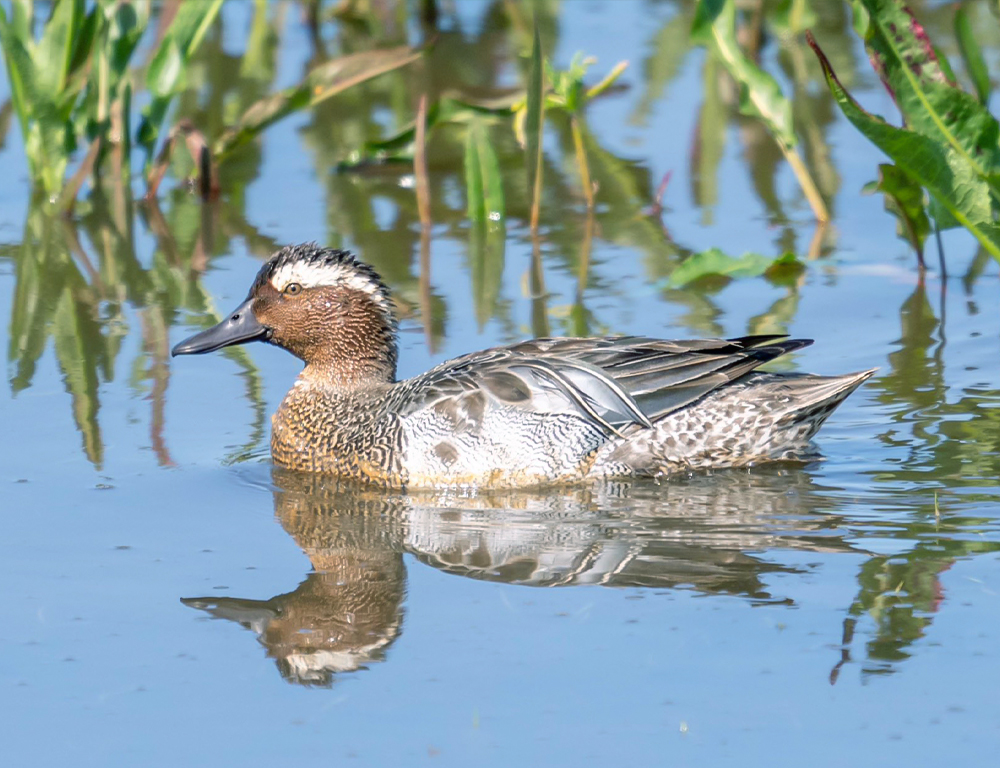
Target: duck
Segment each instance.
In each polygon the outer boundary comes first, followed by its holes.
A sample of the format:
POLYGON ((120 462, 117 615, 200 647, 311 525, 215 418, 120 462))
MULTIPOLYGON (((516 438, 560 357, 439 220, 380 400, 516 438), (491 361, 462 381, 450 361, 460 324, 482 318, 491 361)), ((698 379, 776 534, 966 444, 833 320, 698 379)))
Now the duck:
POLYGON ((348 251, 306 243, 282 247, 262 265, 244 301, 221 322, 176 344, 171 355, 204 354, 232 345, 261 341, 284 348, 305 364, 272 418, 271 455, 275 466, 392 488, 516 488, 647 477, 662 479, 696 471, 748 467, 774 461, 804 462, 817 458, 811 440, 828 416, 877 369, 836 376, 760 371, 762 365, 813 343, 776 334, 722 339, 671 340, 634 336, 537 338, 463 355, 409 379, 397 380, 398 324, 390 291, 375 270, 348 251))

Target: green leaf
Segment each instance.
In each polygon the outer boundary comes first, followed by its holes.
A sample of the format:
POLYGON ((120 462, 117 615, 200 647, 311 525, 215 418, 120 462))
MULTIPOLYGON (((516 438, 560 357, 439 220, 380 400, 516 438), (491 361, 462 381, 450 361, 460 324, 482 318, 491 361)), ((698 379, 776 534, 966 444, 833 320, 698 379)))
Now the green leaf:
POLYGON ((772 25, 780 31, 793 36, 801 34, 804 30, 814 26, 818 23, 818 16, 812 8, 808 0, 782 0, 771 16, 772 25))
MULTIPOLYGON (((110 66, 117 82, 127 73, 129 63, 137 45, 146 29, 148 22, 148 13, 138 13, 133 4, 121 4, 116 6, 114 14, 109 21, 108 38, 111 44, 110 66)), ((141 10, 145 11, 146 7, 142 6, 141 10)))
POLYGON ((54 4, 51 15, 43 30, 42 36, 38 44, 35 59, 37 67, 37 87, 48 98, 54 101, 60 96, 66 84, 73 56, 74 45, 79 29, 83 22, 85 9, 83 0, 63 0, 54 4))
POLYGON ((925 187, 935 201, 976 237, 987 251, 1000 261, 1000 230, 993 220, 988 186, 965 155, 924 135, 890 125, 881 118, 865 111, 847 92, 836 77, 829 62, 811 35, 806 35, 809 43, 819 58, 829 88, 848 120, 913 179, 925 187))
POLYGON ((313 69, 300 84, 263 98, 250 106, 233 129, 226 132, 213 147, 213 155, 218 160, 257 136, 269 125, 296 111, 314 106, 356 85, 414 62, 423 55, 423 50, 400 46, 395 48, 366 51, 337 58, 320 65, 313 69))
POLYGON ((465 171, 468 202, 468 215, 473 224, 470 236, 470 269, 473 291, 473 301, 480 330, 494 313, 502 282, 505 239, 504 214, 504 197, 498 161, 484 126, 479 119, 473 119, 466 133, 465 158, 465 171))
POLYGON ((33 16, 34 0, 12 0, 11 7, 11 27, 15 35, 29 46, 33 39, 33 16))
POLYGON ((223 0, 199 0, 195 2, 181 3, 175 16, 154 55, 146 74, 146 84, 153 98, 143 111, 143 118, 138 130, 137 142, 145 148, 148 158, 151 159, 161 125, 174 95, 183 88, 185 72, 205 35, 218 14, 223 0))
POLYGON ((988 101, 991 89, 988 69, 981 49, 976 39, 968 16, 967 7, 963 5, 958 5, 954 20, 955 32, 965 67, 974 86, 980 103, 986 105, 988 101))
POLYGON ((930 226, 924 203, 925 195, 922 187, 905 172, 896 166, 888 164, 879 164, 879 180, 866 186, 864 191, 871 193, 882 192, 885 197, 885 208, 897 218, 897 231, 900 237, 908 241, 917 253, 922 265, 924 244, 930 232, 930 226))
POLYGON ((474 222, 469 238, 469 271, 471 282, 473 306, 480 331, 496 312, 502 284, 505 259, 505 231, 503 226, 491 228, 482 222, 474 222))
POLYGON ((740 110, 744 114, 761 119, 779 142, 787 149, 797 144, 792 125, 791 104, 784 96, 778 83, 773 77, 756 66, 740 49, 736 36, 736 16, 735 3, 731 0, 699 0, 691 33, 692 40, 714 48, 727 70, 740 87, 740 110))
POLYGON ((532 205, 532 228, 536 228, 540 204, 542 164, 542 132, 544 116, 543 91, 543 62, 538 27, 536 23, 534 30, 527 94, 525 136, 526 162, 528 181, 528 190, 532 205))
POLYGON ((484 127, 479 120, 474 120, 470 125, 466 135, 465 156, 465 172, 467 193, 468 215, 471 220, 477 222, 488 222, 494 225, 503 221, 505 212, 502 182, 497 157, 492 147, 484 127))
POLYGON ((169 36, 158 49, 150 66, 147 73, 147 86, 151 94, 155 97, 161 97, 169 96, 180 84, 180 77, 184 68, 181 49, 177 40, 169 36))
POLYGON ((74 34, 74 38, 71 42, 72 51, 67 70, 67 75, 71 76, 87 63, 90 58, 100 21, 98 8, 94 7, 82 19, 74 34))
POLYGON ((909 129, 951 148, 967 166, 988 183, 994 192, 1000 196, 1000 185, 996 184, 995 175, 1000 173, 1000 124, 977 100, 953 84, 930 43, 923 28, 901 0, 862 0, 870 14, 871 23, 866 45, 879 70, 880 75, 890 89, 909 129))
POLYGON ((776 264, 788 266, 799 262, 793 255, 787 254, 777 259, 754 253, 747 253, 739 257, 731 257, 715 247, 705 251, 693 254, 682 262, 668 277, 666 285, 672 288, 679 288, 709 276, 722 276, 731 278, 756 277, 763 275, 776 264))
POLYGON ((855 31, 859 37, 863 40, 867 39, 870 27, 870 16, 867 10, 863 4, 862 0, 849 0, 852 11, 852 24, 855 31))
MULTIPOLYGON (((467 124, 477 119, 493 122, 510 116, 513 100, 508 98, 503 101, 501 106, 488 105, 483 103, 446 97, 442 97, 428 107, 426 119, 426 128, 428 135, 433 128, 446 123, 467 124)), ((412 122, 395 133, 383 139, 365 142, 361 151, 349 162, 342 163, 341 167, 347 168, 356 166, 360 162, 375 160, 381 162, 396 160, 412 162, 414 154, 415 122, 412 122)))
POLYGON ((0 5, 0 44, 3 48, 8 76, 11 88, 11 99, 21 125, 23 139, 27 142, 29 129, 29 122, 32 106, 36 99, 34 65, 31 57, 23 42, 30 39, 19 35, 14 24, 8 21, 6 13, 0 5))

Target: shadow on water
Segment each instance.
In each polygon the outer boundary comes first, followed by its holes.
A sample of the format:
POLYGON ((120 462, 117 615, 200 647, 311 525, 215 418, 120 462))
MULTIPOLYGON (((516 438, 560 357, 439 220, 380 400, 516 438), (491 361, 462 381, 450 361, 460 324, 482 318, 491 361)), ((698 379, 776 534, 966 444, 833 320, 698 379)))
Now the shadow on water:
MULTIPOLYGON (((312 570, 295 590, 264 600, 222 597, 183 597, 182 603, 252 630, 287 681, 309 685, 331 685, 337 676, 383 660, 403 630, 407 553, 420 563, 455 576, 529 587, 593 586, 692 591, 705 596, 739 596, 753 604, 793 606, 795 601, 773 584, 775 575, 807 574, 814 566, 782 564, 782 553, 853 554, 862 559, 857 596, 846 612, 842 642, 831 636, 831 683, 850 659, 855 629, 867 614, 875 622, 874 636, 865 645, 863 673, 886 672, 909 655, 906 648, 925 634, 943 594, 938 576, 958 558, 975 552, 1000 550, 1000 543, 970 547, 966 541, 920 540, 912 551, 888 559, 866 550, 862 525, 848 516, 851 504, 839 489, 818 485, 807 470, 773 467, 755 471, 698 475, 660 485, 649 483, 603 483, 587 489, 538 492, 517 491, 470 495, 455 493, 394 494, 337 483, 327 478, 278 469, 272 471, 275 516, 311 561, 312 570)), ((901 542, 925 537, 932 528, 917 525, 877 529, 880 536, 897 536, 901 542)), ((938 520, 935 531, 987 524, 988 520, 938 520)))

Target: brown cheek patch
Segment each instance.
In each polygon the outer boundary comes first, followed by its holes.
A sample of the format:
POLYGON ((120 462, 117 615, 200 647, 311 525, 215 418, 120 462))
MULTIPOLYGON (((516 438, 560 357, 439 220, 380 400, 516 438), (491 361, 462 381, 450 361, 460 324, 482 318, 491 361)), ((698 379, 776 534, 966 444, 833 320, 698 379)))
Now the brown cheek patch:
POLYGON ((273 317, 275 306, 280 299, 280 294, 267 282, 262 288, 256 291, 255 298, 252 308, 254 315, 259 322, 269 327, 273 325, 273 317))

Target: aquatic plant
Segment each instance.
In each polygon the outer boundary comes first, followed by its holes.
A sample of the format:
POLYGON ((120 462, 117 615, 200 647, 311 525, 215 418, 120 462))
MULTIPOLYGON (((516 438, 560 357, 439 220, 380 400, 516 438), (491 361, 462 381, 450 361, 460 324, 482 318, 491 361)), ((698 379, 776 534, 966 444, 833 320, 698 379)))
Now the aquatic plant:
MULTIPOLYGON (((216 165, 272 124, 294 112, 310 108, 351 87, 416 60, 421 53, 406 46, 388 50, 373 50, 323 61, 308 72, 299 83, 248 105, 235 122, 212 137, 200 126, 176 117, 163 139, 163 129, 176 98, 188 85, 188 73, 198 50, 218 16, 223 0, 166 4, 159 12, 155 44, 147 65, 133 62, 140 42, 148 32, 153 13, 151 0, 99 0, 88 9, 84 0, 56 0, 36 42, 34 38, 34 6, 30 0, 13 0, 10 16, 0 5, 0 43, 5 57, 14 110, 20 124, 33 187, 64 209, 72 206, 87 175, 99 180, 107 171, 107 158, 113 155, 118 184, 130 185, 132 147, 142 149, 149 196, 154 196, 178 145, 186 146, 193 159, 203 198, 218 192, 216 165), (150 96, 132 137, 132 102, 140 89, 150 96), (87 150, 71 180, 65 177, 75 151, 85 143, 87 150)), ((267 19, 268 4, 257 2, 254 15, 258 21, 267 19)), ((259 33, 250 43, 263 39, 259 33)))
MULTIPOLYGON (((736 38, 736 0, 699 0, 691 30, 692 40, 710 48, 717 59, 739 86, 739 103, 741 113, 759 119, 773 137, 793 172, 817 220, 824 223, 829 220, 829 212, 821 194, 796 148, 798 141, 793 124, 791 103, 784 95, 778 82, 743 52, 736 38)), ((786 10, 786 16, 794 12, 804 14, 808 6, 801 1, 792 4, 792 11, 786 10)))
POLYGON ((996 224, 1000 197, 1000 124, 984 105, 989 94, 989 78, 964 8, 956 8, 955 23, 960 50, 977 95, 966 92, 959 84, 947 59, 932 43, 914 13, 900 0, 854 0, 855 28, 864 41, 872 63, 902 115, 903 126, 896 126, 862 108, 843 85, 826 55, 810 33, 807 37, 821 64, 830 91, 848 120, 867 138, 893 160, 894 165, 880 165, 880 179, 869 188, 886 194, 886 207, 899 218, 901 235, 913 246, 923 269, 923 246, 932 222, 936 231, 961 226, 968 230, 988 253, 1000 261, 1000 227, 996 224))
MULTIPOLYGON (((132 60, 150 19, 150 2, 123 3, 112 0, 99 0, 87 12, 84 0, 57 0, 37 42, 32 34, 34 5, 30 0, 13 0, 10 15, 0 6, 0 44, 4 52, 13 104, 22 132, 33 186, 54 200, 61 193, 63 207, 72 202, 87 172, 99 174, 110 150, 117 151, 123 175, 127 180, 131 150, 131 103, 137 78, 132 71, 132 60), (67 185, 65 177, 71 155, 83 141, 89 149, 77 175, 67 185)), ((222 0, 202 3, 185 3, 176 8, 163 32, 162 39, 145 73, 145 84, 153 97, 144 110, 136 140, 150 153, 172 99, 183 85, 185 71, 221 6, 222 0)))

